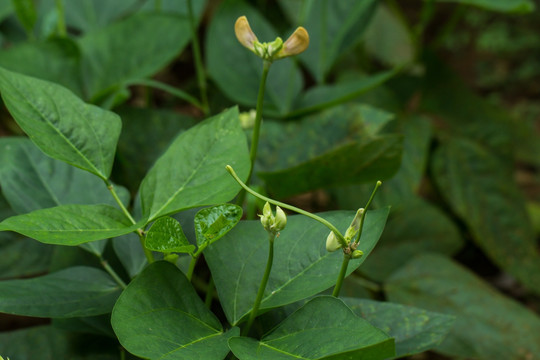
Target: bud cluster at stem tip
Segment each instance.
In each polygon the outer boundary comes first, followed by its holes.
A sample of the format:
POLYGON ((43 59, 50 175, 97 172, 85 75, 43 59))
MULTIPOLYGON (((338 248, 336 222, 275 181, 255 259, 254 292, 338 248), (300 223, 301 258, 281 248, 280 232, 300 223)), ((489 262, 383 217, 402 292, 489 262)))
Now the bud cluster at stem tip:
POLYGON ((267 201, 263 208, 263 214, 258 216, 262 219, 260 219, 263 226, 266 231, 275 235, 285 228, 287 221, 286 215, 282 209, 278 206, 276 206, 276 215, 273 214, 269 203, 267 201))
POLYGON ((302 27, 298 27, 293 33, 285 42, 278 36, 274 41, 261 43, 252 30, 246 17, 242 16, 237 19, 235 26, 235 33, 238 40, 242 45, 253 52, 264 60, 271 62, 282 58, 299 54, 307 49, 309 42, 309 36, 307 31, 302 27))

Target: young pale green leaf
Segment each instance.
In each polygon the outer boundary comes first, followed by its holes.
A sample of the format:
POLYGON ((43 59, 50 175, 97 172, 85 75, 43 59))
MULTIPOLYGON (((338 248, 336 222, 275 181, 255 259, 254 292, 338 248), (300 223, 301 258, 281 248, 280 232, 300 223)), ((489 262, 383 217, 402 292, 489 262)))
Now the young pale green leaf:
POLYGON ((169 263, 161 261, 150 265, 130 283, 118 300, 113 310, 111 321, 115 332, 122 346, 132 353, 140 357, 155 359, 172 360, 200 359, 211 360, 222 360, 229 351, 226 341, 232 336, 236 336, 240 333, 238 328, 234 328, 225 333, 219 321, 205 306, 189 282, 178 268, 169 263))
MULTIPOLYGON (((279 34, 261 14, 251 6, 242 1, 223 1, 217 8, 208 29, 206 41, 206 61, 208 68, 208 73, 225 95, 236 102, 248 106, 255 107, 263 66, 262 60, 239 43, 234 35, 234 23, 240 15, 245 15, 248 19, 260 41, 274 41, 278 35, 285 39, 293 32, 285 34, 279 34)), ((277 61, 271 66, 266 85, 264 113, 269 114, 285 114, 290 110, 295 99, 302 90, 303 82, 300 70, 291 58, 277 61)))
MULTIPOLYGON (((0 184, 7 200, 16 213, 20 214, 40 209, 69 204, 101 204, 116 205, 115 201, 102 180, 87 172, 46 156, 26 138, 6 137, 0 139, 0 184)), ((129 193, 123 187, 115 187, 125 204, 129 203, 129 193)))
POLYGON ((101 270, 89 267, 73 267, 54 273, 31 279, 9 280, 0 282, 0 312, 12 314, 39 317, 74 317, 91 316, 109 313, 121 291, 119 285, 107 274, 101 270))
POLYGON ((535 5, 534 1, 530 0, 435 0, 438 2, 455 2, 475 6, 487 10, 495 11, 505 13, 530 13, 535 9, 535 5))
POLYGON ((241 360, 261 359, 259 360, 292 359, 316 360, 321 359, 343 360, 350 359, 384 359, 394 356, 394 340, 386 334, 355 314, 339 299, 329 296, 321 296, 311 300, 263 337, 260 342, 251 338, 241 337, 234 337, 229 340, 229 345, 234 354, 241 360))
POLYGON ((11 72, 0 68, 0 90, 6 106, 17 123, 29 136, 32 141, 44 152, 48 155, 90 172, 105 180, 109 177, 113 163, 115 150, 121 127, 121 120, 117 115, 92 105, 86 104, 67 89, 59 85, 42 80, 11 72))
POLYGON ((0 223, 0 231, 13 231, 32 238, 44 243, 62 245, 77 245, 87 242, 105 239, 122 235, 136 230, 141 224, 133 225, 119 209, 106 205, 64 205, 57 207, 39 210, 26 214, 9 217, 0 223))
POLYGON ((241 219, 243 212, 242 207, 232 204, 223 204, 201 209, 195 216, 194 222, 197 241, 199 247, 205 244, 210 244, 218 240, 231 230, 241 219))
POLYGON ((428 311, 409 306, 385 302, 380 302, 366 299, 348 298, 342 299, 355 314, 364 318, 377 328, 382 330, 395 339, 396 357, 401 357, 420 353, 430 349, 440 344, 451 329, 455 319, 454 316, 428 311))
POLYGON ((486 149, 471 141, 456 138, 442 145, 434 154, 432 167, 435 180, 443 196, 454 211, 470 229, 474 240, 491 260, 519 280, 522 284, 540 295, 540 256, 531 223, 528 218, 524 199, 512 176, 499 159, 486 149))
POLYGON ((180 224, 178 221, 170 217, 162 217, 155 221, 147 232, 145 240, 145 247, 150 250, 165 253, 177 252, 182 253, 192 253, 195 248, 195 245, 190 244, 184 233, 180 224))
POLYGON ((515 301, 504 296, 468 270, 442 255, 424 254, 416 257, 394 273, 385 285, 386 293, 390 301, 401 303, 456 316, 455 322, 450 333, 436 350, 453 357, 491 359, 533 359, 540 351, 540 317, 515 301))
MULTIPOLYGON (((343 258, 342 252, 327 253, 325 243, 329 230, 323 225, 303 215, 288 216, 287 226, 275 240, 274 247, 274 263, 261 305, 261 310, 268 309, 288 304, 316 294, 334 285, 337 280, 343 258)), ((236 325, 249 313, 255 300, 256 292, 262 278, 268 254, 268 236, 258 220, 241 222, 219 241, 207 247, 204 254, 213 276, 222 306, 230 323, 236 325)), ((363 233, 359 248, 364 252, 364 256, 349 263, 348 274, 358 268, 372 250, 381 235, 389 210, 382 209, 375 211, 369 211, 366 216, 363 233)), ((319 214, 345 233, 356 212, 339 211, 319 214)))
POLYGON ((240 186, 226 173, 225 165, 231 165, 242 179, 246 179, 250 165, 249 156, 245 134, 241 128, 238 118, 238 108, 232 108, 200 123, 177 137, 148 173, 141 184, 141 195, 143 214, 149 222, 159 217, 197 206, 211 205, 231 200, 240 191, 240 186))

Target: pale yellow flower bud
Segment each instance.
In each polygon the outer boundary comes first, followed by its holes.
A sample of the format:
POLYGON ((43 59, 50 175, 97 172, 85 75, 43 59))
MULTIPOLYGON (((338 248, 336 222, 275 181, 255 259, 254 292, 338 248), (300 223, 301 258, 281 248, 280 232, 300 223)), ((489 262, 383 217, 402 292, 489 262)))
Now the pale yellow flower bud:
POLYGON ((360 226, 361 218, 366 210, 364 208, 360 208, 357 212, 345 234, 345 240, 349 243, 358 233, 360 226))
POLYGON ((327 238, 326 243, 326 249, 328 252, 332 252, 336 251, 342 247, 338 239, 334 233, 335 232, 331 231, 327 238))
POLYGON ((276 206, 276 211, 275 222, 273 228, 274 230, 278 232, 284 229, 287 223, 287 218, 285 212, 278 206, 276 206))

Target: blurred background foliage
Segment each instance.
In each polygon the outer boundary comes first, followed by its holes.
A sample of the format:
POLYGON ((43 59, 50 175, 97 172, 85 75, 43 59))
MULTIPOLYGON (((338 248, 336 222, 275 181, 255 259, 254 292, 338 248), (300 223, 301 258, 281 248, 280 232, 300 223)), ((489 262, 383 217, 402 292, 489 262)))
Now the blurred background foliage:
MULTIPOLYGON (((271 195, 313 211, 356 208, 367 200, 374 180, 385 180, 375 205, 392 207, 391 215, 380 243, 361 268, 347 280, 344 291, 347 296, 391 301, 457 317, 447 338, 432 352, 413 355, 415 359, 466 358, 499 359, 534 359, 540 356, 540 257, 538 243, 540 228, 540 5, 532 0, 253 0, 193 1, 209 84, 210 109, 213 114, 238 103, 244 112, 254 108, 261 69, 259 60, 237 43, 232 30, 235 18, 246 14, 260 40, 273 40, 277 34, 285 39, 298 24, 306 27, 311 37, 310 49, 296 59, 280 60, 270 71, 255 186, 271 195)), ((124 119, 113 178, 134 196, 143 176, 176 135, 205 117, 200 106, 185 0, 99 0, 64 1, 64 18, 53 0, 0 0, 0 66, 62 84, 86 101, 115 111, 124 119), (63 34, 61 19, 68 25, 63 34)), ((96 263, 82 248, 51 247, 8 233, 0 233, 0 279, 31 276, 79 263, 96 263)), ((42 348, 25 351, 20 359, 39 358, 34 351, 47 351, 56 358, 116 358, 109 353, 97 354, 78 340, 57 329, 70 326, 56 321, 54 331, 17 330, 36 320, 0 316, 0 353, 38 341, 42 348)), ((0 153, 0 220, 20 211, 13 193, 36 191, 13 182, 9 159, 0 153)), ((19 136, 23 134, 3 107, 0 120, 0 137, 19 136)), ((100 249, 112 258, 130 243, 119 238, 100 249)), ((128 268, 140 268, 145 260, 135 249, 128 268)), ((94 334, 102 321, 85 320, 94 334)))

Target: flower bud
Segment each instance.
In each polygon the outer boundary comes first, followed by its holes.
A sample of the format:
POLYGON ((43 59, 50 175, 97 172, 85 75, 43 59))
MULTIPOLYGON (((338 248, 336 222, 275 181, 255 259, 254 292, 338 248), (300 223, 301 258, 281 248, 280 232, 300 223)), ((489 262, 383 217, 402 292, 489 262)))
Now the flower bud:
POLYGON ((365 209, 364 208, 360 208, 357 212, 345 234, 345 240, 349 243, 357 235, 360 228, 361 219, 365 211, 365 209))
POLYGON ((363 256, 363 252, 360 250, 354 250, 351 255, 352 259, 357 259, 363 256))
POLYGON ((261 223, 263 226, 265 230, 270 231, 273 224, 275 220, 271 210, 270 204, 267 201, 263 208, 263 214, 258 216, 260 216, 261 223))
POLYGON ((338 239, 334 233, 335 232, 331 231, 327 238, 326 243, 326 249, 328 252, 332 252, 336 251, 342 247, 338 239))
POLYGON ((276 212, 275 221, 273 227, 274 231, 278 232, 284 229, 287 223, 287 218, 285 212, 278 206, 276 206, 276 212))

